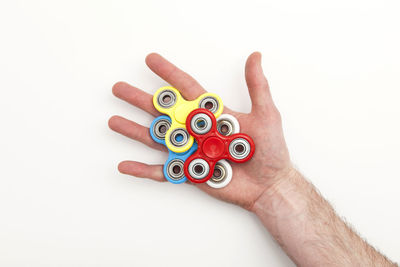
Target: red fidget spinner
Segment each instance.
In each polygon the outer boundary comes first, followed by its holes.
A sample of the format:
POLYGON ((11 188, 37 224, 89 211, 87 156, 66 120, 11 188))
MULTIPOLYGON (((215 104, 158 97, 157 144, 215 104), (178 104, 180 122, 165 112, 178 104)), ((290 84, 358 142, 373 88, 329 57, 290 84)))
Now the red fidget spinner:
POLYGON ((203 183, 210 179, 213 173, 214 167, 217 162, 222 159, 227 159, 237 163, 248 161, 253 155, 255 150, 255 146, 253 140, 248 135, 240 133, 225 136, 218 132, 216 118, 208 109, 200 108, 191 112, 186 119, 186 127, 190 135, 194 137, 198 144, 198 150, 185 161, 184 168, 185 176, 191 181, 195 183, 203 183))

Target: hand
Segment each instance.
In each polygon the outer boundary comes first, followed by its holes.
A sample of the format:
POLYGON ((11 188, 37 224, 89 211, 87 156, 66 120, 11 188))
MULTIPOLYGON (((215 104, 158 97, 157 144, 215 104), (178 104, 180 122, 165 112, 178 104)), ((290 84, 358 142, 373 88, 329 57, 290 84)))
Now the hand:
MULTIPOLYGON (((255 202, 265 191, 270 190, 283 179, 295 172, 291 164, 283 133, 280 114, 274 104, 269 90, 269 86, 261 68, 261 53, 255 52, 248 57, 245 69, 245 76, 252 104, 252 108, 249 114, 235 112, 225 106, 223 112, 235 116, 240 124, 241 132, 245 133, 253 138, 256 148, 253 158, 247 162, 238 164, 230 162, 233 170, 232 182, 222 189, 214 189, 205 184, 193 184, 203 191, 219 199, 236 204, 248 210, 252 210, 255 202)), ((146 63, 152 71, 181 92, 182 96, 188 100, 193 100, 206 91, 189 75, 178 68, 159 55, 154 53, 146 56, 146 63)), ((167 148, 153 141, 150 136, 148 128, 118 116, 113 116, 109 121, 109 126, 112 130, 143 143, 152 148, 167 152, 167 148)), ((114 95, 134 105, 155 116, 160 116, 159 112, 154 108, 151 95, 124 82, 118 82, 113 87, 114 95)), ((118 166, 119 172, 139 177, 149 178, 161 182, 166 182, 163 174, 162 165, 148 165, 144 163, 132 161, 123 161, 118 166)))

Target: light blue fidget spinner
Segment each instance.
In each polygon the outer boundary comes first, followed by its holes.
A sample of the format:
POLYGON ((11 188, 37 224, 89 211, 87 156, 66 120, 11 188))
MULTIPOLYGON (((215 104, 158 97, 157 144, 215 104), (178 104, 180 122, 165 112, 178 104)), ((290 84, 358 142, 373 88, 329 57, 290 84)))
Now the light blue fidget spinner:
MULTIPOLYGON (((187 179, 184 173, 184 168, 183 170, 184 163, 188 157, 192 155, 197 149, 197 143, 193 142, 192 146, 186 151, 182 153, 177 153, 172 151, 168 149, 169 153, 168 158, 164 165, 163 170, 164 175, 166 179, 170 182, 176 184, 184 183, 187 179)), ((165 136, 167 132, 171 125, 171 120, 169 116, 163 115, 154 119, 150 127, 150 134, 153 140, 158 143, 162 144, 167 147, 165 140, 165 136)), ((183 141, 178 139, 185 137, 182 136, 177 136, 177 141, 183 141)))

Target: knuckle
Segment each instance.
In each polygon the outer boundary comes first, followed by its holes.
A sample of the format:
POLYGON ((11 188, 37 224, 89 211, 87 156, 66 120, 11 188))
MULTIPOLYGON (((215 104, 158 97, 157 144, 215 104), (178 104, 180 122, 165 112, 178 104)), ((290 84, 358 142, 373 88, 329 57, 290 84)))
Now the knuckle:
POLYGON ((279 122, 283 121, 282 120, 282 117, 280 112, 275 107, 274 109, 271 113, 272 118, 273 116, 274 121, 279 122))

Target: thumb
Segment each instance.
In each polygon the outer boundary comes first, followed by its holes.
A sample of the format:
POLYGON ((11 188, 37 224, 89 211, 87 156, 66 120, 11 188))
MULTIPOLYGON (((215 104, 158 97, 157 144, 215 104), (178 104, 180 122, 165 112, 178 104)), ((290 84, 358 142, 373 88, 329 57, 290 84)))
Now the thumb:
POLYGON ((248 58, 246 62, 245 71, 245 75, 246 81, 248 88, 249 93, 252 103, 252 111, 259 109, 264 109, 273 104, 272 99, 270 94, 268 82, 263 72, 261 64, 261 53, 257 52, 253 52, 248 58))

